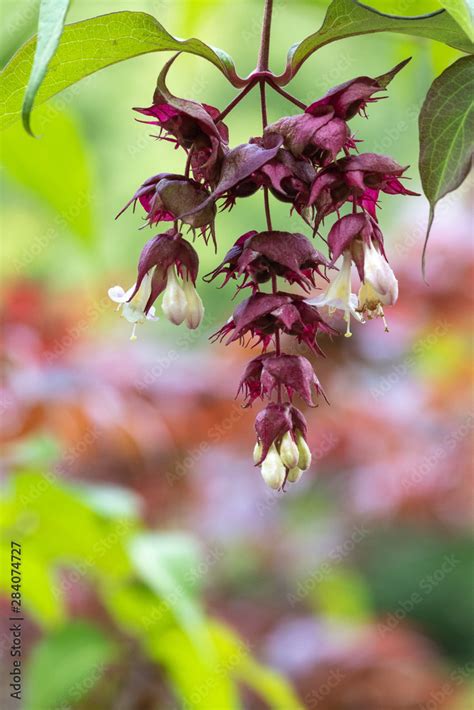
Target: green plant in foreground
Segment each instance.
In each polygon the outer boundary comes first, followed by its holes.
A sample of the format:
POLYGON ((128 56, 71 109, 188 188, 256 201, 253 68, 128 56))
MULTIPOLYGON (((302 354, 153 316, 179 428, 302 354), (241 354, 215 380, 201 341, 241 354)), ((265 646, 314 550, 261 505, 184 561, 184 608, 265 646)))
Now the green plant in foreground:
POLYGON ((25 611, 42 628, 43 636, 33 649, 26 665, 23 695, 25 710, 51 710, 75 705, 92 690, 98 699, 119 694, 128 668, 141 657, 154 663, 184 706, 199 709, 240 707, 238 685, 249 686, 271 709, 297 710, 302 707, 285 680, 256 661, 251 650, 234 632, 205 613, 200 600, 200 590, 203 580, 201 551, 193 538, 181 533, 145 530, 139 519, 139 501, 133 493, 114 486, 65 485, 52 474, 21 472, 10 479, 0 511, 1 550, 6 569, 10 552, 10 540, 21 539, 24 552, 25 579, 21 587, 25 611), (84 584, 92 588, 107 615, 107 621, 98 625, 68 612, 68 597, 84 584))

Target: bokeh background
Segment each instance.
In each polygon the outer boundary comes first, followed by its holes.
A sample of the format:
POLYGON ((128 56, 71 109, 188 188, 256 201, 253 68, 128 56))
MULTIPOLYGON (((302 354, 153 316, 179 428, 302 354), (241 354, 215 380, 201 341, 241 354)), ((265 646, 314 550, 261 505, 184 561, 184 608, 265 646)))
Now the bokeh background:
MULTIPOLYGON (((323 342, 327 357, 313 363, 331 403, 307 412, 314 463, 300 482, 283 495, 268 491, 251 461, 257 405, 245 411, 234 398, 239 375, 251 353, 237 346, 209 345, 208 336, 231 314, 233 289, 200 283, 207 316, 198 333, 176 328, 164 319, 141 327, 137 343, 129 342, 129 325, 115 313, 106 289, 133 283, 139 251, 150 233, 142 230, 141 213, 113 218, 145 178, 158 172, 183 170, 183 153, 150 137, 150 128, 135 121, 132 107, 150 105, 157 74, 168 55, 153 54, 111 67, 81 82, 34 113, 35 141, 16 124, 2 135, 2 414, 3 466, 2 554, 8 555, 12 538, 23 547, 24 657, 24 708, 202 709, 321 708, 325 710, 467 710, 473 704, 473 572, 471 551, 473 398, 470 366, 473 260, 468 184, 439 204, 428 255, 428 287, 421 277, 420 261, 428 210, 426 198, 384 197, 381 223, 400 286, 400 302, 388 312, 390 335, 376 321, 355 329, 353 338, 323 342)), ((365 149, 387 153, 409 168, 410 187, 419 191, 417 115, 432 80, 460 54, 435 42, 387 34, 355 38, 324 47, 306 63, 291 86, 292 93, 309 103, 335 84, 361 74, 379 75, 407 56, 414 59, 390 87, 389 98, 369 107, 369 120, 355 118, 352 125, 365 149)), ((195 36, 229 51, 242 75, 254 68, 259 37, 260 1, 76 0, 68 21, 121 9, 148 11, 179 37, 195 36)), ((270 67, 281 72, 288 47, 320 26, 328 2, 276 1, 270 67)), ((235 92, 217 71, 200 59, 182 56, 168 75, 172 92, 224 108, 235 92)), ((218 218, 218 255, 197 240, 202 275, 217 263, 240 233, 264 226, 260 193, 218 218)), ((1 0, 3 63, 35 30, 37 3, 1 0)), ((252 93, 227 120, 234 146, 260 131, 257 99, 252 93)), ((436 9, 437 2, 371 2, 382 10, 408 15, 436 9)), ((273 204, 274 223, 301 230, 301 224, 283 205, 273 204)), ((293 107, 276 94, 270 97, 270 120, 293 113, 293 107)), ((8 669, 10 634, 5 626, 0 638, 8 669)), ((2 611, 8 616, 8 591, 2 583, 2 611)), ((2 698, 8 697, 8 677, 3 676, 2 698)))

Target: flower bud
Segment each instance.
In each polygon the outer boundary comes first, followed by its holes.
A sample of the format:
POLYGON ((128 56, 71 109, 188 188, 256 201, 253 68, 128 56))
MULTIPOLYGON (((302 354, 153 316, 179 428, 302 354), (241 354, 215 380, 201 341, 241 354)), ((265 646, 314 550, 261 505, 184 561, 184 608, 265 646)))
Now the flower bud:
POLYGON ((304 471, 310 467, 312 455, 306 441, 299 430, 296 434, 296 440, 299 452, 298 467, 304 471))
POLYGON ((272 489, 277 490, 283 485, 285 479, 286 471, 285 467, 282 462, 274 443, 272 444, 266 457, 262 463, 261 468, 261 474, 266 484, 272 489))
POLYGON ((186 299, 187 306, 186 313, 186 323, 188 328, 193 329, 198 328, 203 318, 204 312, 204 307, 201 299, 194 285, 190 279, 186 278, 184 281, 184 292, 186 299))
POLYGON ((303 473, 303 472, 299 467, 295 467, 291 469, 290 469, 288 473, 287 480, 293 483, 296 483, 301 477, 303 473))
POLYGON ((254 448, 253 453, 253 460, 255 465, 258 465, 260 461, 262 453, 263 448, 261 442, 257 441, 254 448))
POLYGON ((285 467, 289 469, 293 469, 298 465, 299 457, 299 450, 289 431, 288 431, 283 435, 279 449, 280 458, 285 467))
POLYGON ((162 303, 162 309, 167 318, 176 325, 180 325, 186 317, 187 313, 187 302, 185 293, 178 283, 174 265, 168 269, 167 276, 167 285, 164 292, 162 303))

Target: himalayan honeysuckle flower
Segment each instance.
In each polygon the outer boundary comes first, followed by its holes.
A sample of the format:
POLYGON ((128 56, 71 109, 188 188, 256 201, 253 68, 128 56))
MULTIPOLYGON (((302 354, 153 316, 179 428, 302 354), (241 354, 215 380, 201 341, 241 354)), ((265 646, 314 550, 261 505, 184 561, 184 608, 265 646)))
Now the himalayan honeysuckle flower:
POLYGON ((232 208, 238 198, 246 197, 255 193, 265 182, 259 170, 276 156, 283 142, 281 137, 274 135, 263 139, 251 138, 249 143, 240 145, 228 151, 223 159, 219 179, 213 190, 206 200, 192 209, 189 216, 214 204, 219 197, 225 199, 221 209, 232 208))
POLYGON ((302 356, 282 354, 278 355, 274 352, 262 354, 250 361, 242 377, 238 392, 245 391, 246 407, 250 406, 258 397, 265 398, 270 398, 273 391, 280 386, 284 386, 291 401, 294 391, 310 406, 315 406, 312 395, 312 388, 327 400, 323 390, 310 362, 302 356))
POLYGON ((371 242, 363 244, 364 262, 364 277, 358 295, 358 311, 368 318, 381 317, 384 323, 386 332, 389 332, 383 308, 384 305, 393 305, 398 299, 398 282, 388 262, 377 246, 371 242))
POLYGON ((318 308, 327 307, 331 316, 337 309, 343 311, 346 324, 345 337, 351 337, 351 316, 355 318, 358 322, 363 322, 362 317, 358 309, 358 298, 351 290, 351 283, 352 261, 350 250, 346 250, 343 254, 343 262, 340 270, 325 292, 306 301, 309 304, 318 308))
POLYGON ((147 108, 134 108, 140 113, 155 120, 142 122, 159 126, 160 132, 158 138, 163 139, 163 132, 166 140, 175 141, 177 146, 182 146, 186 151, 191 153, 191 166, 196 180, 203 179, 208 185, 215 179, 224 155, 227 150, 228 136, 227 127, 222 122, 214 123, 219 115, 219 110, 212 106, 170 96, 163 97, 157 89, 154 98, 154 104, 147 108))
POLYGON ((296 157, 304 156, 324 165, 329 164, 344 147, 348 149, 354 147, 354 143, 347 125, 345 121, 335 116, 333 109, 330 106, 314 110, 308 108, 304 113, 279 119, 265 129, 265 135, 281 135, 284 140, 284 146, 296 157))
POLYGON ((270 403, 257 416, 255 423, 255 428, 257 435, 257 440, 254 450, 254 464, 261 467, 262 477, 268 486, 277 490, 283 490, 286 481, 295 482, 301 477, 303 471, 307 470, 311 464, 311 452, 306 441, 307 429, 305 418, 299 410, 290 404, 270 403))
POLYGON ((306 303, 302 296, 280 292, 269 294, 258 292, 240 303, 235 310, 231 319, 211 337, 215 340, 223 340, 228 336, 226 344, 236 341, 244 342, 245 337, 248 333, 250 342, 255 337, 265 351, 277 332, 281 331, 296 338, 298 342, 304 342, 312 351, 324 355, 316 340, 316 336, 318 332, 337 335, 337 331, 324 321, 316 308, 306 303))
POLYGON ((307 206, 315 207, 317 215, 316 228, 326 215, 339 210, 345 202, 350 201, 365 209, 372 217, 376 218, 376 210, 379 193, 409 195, 418 195, 404 187, 400 180, 407 168, 400 165, 387 156, 370 153, 363 153, 337 160, 334 164, 320 171, 313 182, 307 206))
POLYGON ((146 119, 141 121, 158 127, 159 138, 182 148, 186 156, 183 174, 161 172, 145 181, 126 206, 140 204, 146 212, 146 222, 152 226, 162 222, 173 223, 171 229, 148 240, 140 255, 136 285, 127 291, 116 285, 108 294, 133 326, 132 340, 137 324, 156 318, 154 304, 160 294, 162 312, 173 324, 197 328, 203 319, 204 308, 195 287, 199 264, 197 252, 181 235, 184 226, 216 244, 215 223, 217 208, 231 210, 237 202, 262 190, 266 228, 258 230, 249 225, 218 265, 204 278, 209 282, 222 275, 222 286, 233 280, 238 290, 248 287, 251 295, 237 304, 231 317, 211 338, 215 340, 260 346, 262 351, 247 364, 238 389, 247 408, 261 398, 266 407, 256 416, 254 461, 268 487, 283 491, 287 482, 296 482, 312 463, 304 415, 292 403, 297 396, 309 407, 316 406, 316 397, 327 399, 310 360, 299 354, 286 354, 282 349, 288 337, 309 348, 313 355, 324 356, 316 337, 340 333, 323 319, 326 312, 341 311, 347 325, 345 335, 351 336, 351 319, 364 323, 364 318, 385 317, 383 308, 396 302, 399 286, 386 258, 383 235, 377 217, 380 194, 412 195, 402 182, 406 169, 388 156, 356 152, 357 139, 349 127, 349 121, 358 114, 366 115, 367 104, 375 101, 406 62, 375 78, 360 76, 336 87, 308 106, 274 84, 267 66, 262 66, 243 81, 241 93, 221 111, 207 104, 173 96, 166 86, 167 73, 178 54, 161 71, 150 106, 136 109, 146 119), (229 131, 223 121, 247 93, 258 85, 261 90, 262 131, 238 146, 229 146, 229 131), (284 231, 271 216, 271 197, 286 203, 316 237, 327 214, 338 216, 327 236, 329 259, 322 255, 302 231, 284 231), (300 108, 300 113, 284 116, 267 125, 265 86, 280 93, 300 108), (352 263, 356 267, 360 280, 359 296, 352 292, 352 263), (308 295, 323 285, 325 290, 308 295))
POLYGON ((258 289, 260 284, 269 281, 273 274, 283 277, 289 284, 296 283, 306 291, 315 286, 315 273, 325 278, 322 269, 329 267, 329 262, 311 243, 304 234, 272 231, 260 232, 252 231, 241 236, 224 258, 223 262, 209 274, 205 278, 210 281, 221 274, 225 274, 225 279, 222 285, 226 284, 230 278, 244 277, 238 289, 250 285, 255 293, 258 289))
POLYGON ((361 281, 364 277, 364 257, 363 244, 369 245, 371 243, 377 244, 383 255, 384 253, 384 243, 382 233, 377 223, 370 215, 365 212, 360 212, 347 215, 336 221, 332 227, 328 235, 328 244, 332 258, 333 265, 345 251, 349 250, 358 271, 361 281))
POLYGON ((327 92, 325 96, 315 102, 308 107, 307 111, 311 111, 320 110, 324 107, 331 107, 334 111, 334 115, 346 121, 349 120, 358 114, 366 115, 365 110, 367 104, 378 100, 379 97, 373 98, 374 93, 378 93, 386 88, 388 84, 395 76, 411 59, 407 59, 398 64, 391 70, 385 74, 375 78, 371 78, 366 76, 361 76, 334 87, 327 92))
POLYGON ((216 212, 216 206, 207 201, 209 194, 208 190, 197 182, 181 175, 162 173, 147 179, 120 212, 119 217, 133 202, 134 208, 138 200, 147 213, 147 224, 154 225, 164 221, 180 221, 190 227, 194 231, 198 228, 207 243, 210 234, 215 243, 214 221, 216 212), (206 204, 203 208, 204 201, 206 204))
POLYGON ((177 326, 186 320, 187 327, 194 329, 200 325, 204 312, 202 302, 195 288, 199 265, 198 255, 192 245, 182 238, 181 234, 172 229, 167 232, 155 236, 145 244, 139 259, 137 283, 126 292, 119 285, 109 289, 109 297, 114 301, 121 304, 122 314, 125 318, 134 324, 132 339, 136 339, 135 324, 144 322, 148 318, 153 318, 155 311, 153 304, 159 295, 163 292, 162 309, 167 318, 177 326))
POLYGON ((118 304, 117 310, 121 310, 121 315, 129 322, 133 324, 132 331, 130 338, 133 341, 137 339, 136 332, 136 326, 148 320, 157 320, 155 313, 155 308, 151 305, 147 310, 147 306, 152 290, 153 269, 145 274, 138 289, 136 284, 126 291, 119 285, 112 287, 108 290, 109 299, 118 304))

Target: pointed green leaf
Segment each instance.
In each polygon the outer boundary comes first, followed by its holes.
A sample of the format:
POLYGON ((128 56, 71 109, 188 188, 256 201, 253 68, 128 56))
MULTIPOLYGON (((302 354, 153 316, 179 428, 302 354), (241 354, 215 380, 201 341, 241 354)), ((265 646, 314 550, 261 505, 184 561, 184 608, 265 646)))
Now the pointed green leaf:
POLYGON ((39 12, 38 30, 37 39, 33 64, 27 88, 24 97, 22 112, 23 124, 28 133, 32 134, 30 123, 30 115, 36 95, 46 73, 49 64, 57 48, 63 29, 70 0, 41 0, 39 12))
MULTIPOLYGON (((172 51, 187 52, 201 57, 211 62, 236 86, 242 86, 242 80, 237 76, 233 61, 224 51, 209 46, 195 38, 183 40, 174 37, 152 16, 142 12, 123 11, 109 14, 66 25, 56 52, 49 65, 47 72, 36 97, 36 104, 42 103, 79 80, 117 62, 151 52, 172 51)), ((0 128, 4 128, 19 118, 24 92, 27 86, 35 52, 36 38, 32 38, 20 48, 0 75, 0 128)))
POLYGON ((199 549, 193 539, 179 533, 144 533, 134 537, 129 544, 130 558, 141 580, 145 581, 155 593, 174 614, 177 624, 183 628, 193 642, 204 652, 209 652, 209 642, 204 615, 197 599, 193 571, 197 569, 200 561, 199 549))
POLYGON ((440 0, 440 3, 464 31, 471 40, 474 41, 473 7, 472 0, 440 0))
POLYGON ((0 156, 0 164, 4 166, 8 175, 20 184, 32 192, 34 196, 54 210, 55 218, 52 227, 56 236, 66 225, 83 244, 92 244, 94 231, 91 197, 93 190, 90 161, 80 132, 76 123, 67 113, 58 111, 45 113, 42 109, 38 113, 38 128, 41 136, 40 140, 32 141, 22 128, 20 123, 9 128, 2 136, 2 148, 0 156))
POLYGON ((420 144, 420 154, 419 167, 424 192, 430 203, 430 212, 428 228, 423 253, 423 270, 427 242, 434 217, 435 205, 441 198, 461 185, 469 171, 472 161, 474 126, 474 57, 463 57, 445 70, 433 83, 427 95, 419 116, 420 144))
POLYGON ((329 43, 352 36, 380 32, 393 32, 427 38, 442 42, 462 51, 473 53, 473 44, 452 17, 443 10, 426 16, 411 18, 386 15, 352 0, 333 0, 327 11, 323 24, 318 31, 291 47, 288 54, 287 69, 277 80, 280 85, 288 83, 302 65, 315 50, 329 43))

